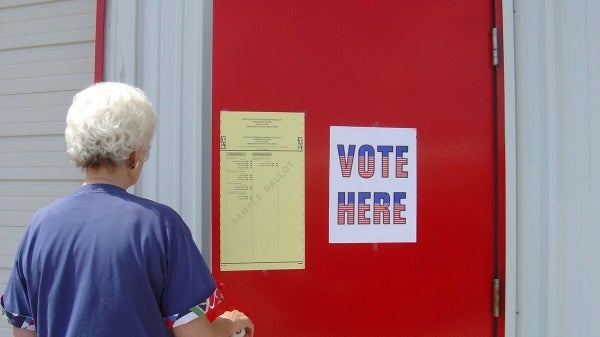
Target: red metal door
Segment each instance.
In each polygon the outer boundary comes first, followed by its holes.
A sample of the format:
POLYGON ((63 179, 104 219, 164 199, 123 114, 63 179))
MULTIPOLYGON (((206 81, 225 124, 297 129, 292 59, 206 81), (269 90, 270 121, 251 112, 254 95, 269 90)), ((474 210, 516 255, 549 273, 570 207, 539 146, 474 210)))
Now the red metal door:
POLYGON ((225 308, 238 307, 254 318, 258 337, 293 336, 495 336, 496 322, 492 312, 492 280, 495 276, 495 243, 494 221, 498 218, 498 179, 494 164, 502 150, 495 152, 497 120, 494 114, 494 84, 491 50, 492 5, 489 1, 461 0, 418 1, 214 0, 213 109, 213 186, 212 263, 215 279, 225 285, 225 308), (301 111, 305 113, 305 270, 221 271, 219 267, 219 114, 222 110, 243 111, 301 111), (330 244, 328 240, 328 219, 329 129, 331 125, 372 127, 416 128, 418 134, 417 243, 330 244))

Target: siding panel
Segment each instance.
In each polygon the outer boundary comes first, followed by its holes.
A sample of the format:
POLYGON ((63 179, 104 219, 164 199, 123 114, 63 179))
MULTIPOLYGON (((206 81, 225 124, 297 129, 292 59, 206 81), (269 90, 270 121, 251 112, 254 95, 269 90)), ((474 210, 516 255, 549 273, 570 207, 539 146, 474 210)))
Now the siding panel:
MULTIPOLYGON (((15 131, 9 131, 13 128, 19 128, 18 124, 40 123, 44 122, 61 123, 60 138, 62 139, 64 130, 65 120, 67 110, 72 98, 76 91, 68 91, 64 91, 45 93, 30 93, 18 95, 12 95, 0 96, 0 106, 3 112, 3 116, 0 120, 0 128, 4 128, 6 133, 0 131, 0 136, 15 135, 15 131)), ((54 131, 49 134, 57 134, 54 131)))
MULTIPOLYGON (((96 0, 60 1, 12 0, 0 0, 0 294, 4 290, 14 259, 16 248, 31 217, 35 211, 81 185, 83 175, 80 169, 72 167, 65 153, 64 134, 66 112, 75 93, 93 83, 94 74, 95 22, 96 0)), ((0 337, 12 337, 12 330, 4 320, 0 319, 0 337)))
POLYGON ((96 1, 90 0, 74 0, 68 1, 46 0, 0 0, 0 8, 4 8, 13 7, 0 13, 0 19, 4 22, 9 22, 31 20, 56 17, 63 15, 66 13, 73 14, 87 14, 95 12, 96 1), (37 6, 29 6, 35 4, 37 6))
MULTIPOLYGON (((0 270, 12 268, 15 253, 19 242, 25 230, 25 225, 20 227, 0 227, 0 258, 0 270)), ((0 281, 0 283, 5 283, 5 281, 0 281)), ((5 289, 2 287, 2 291, 5 289)))
POLYGON ((88 74, 90 61, 94 62, 92 58, 85 59, 74 59, 42 62, 4 65, 0 65, 0 80, 10 81, 20 79, 25 80, 30 78, 43 77, 49 77, 68 74, 88 74))
POLYGON ((40 63, 51 61, 63 61, 81 58, 89 59, 93 59, 94 55, 94 45, 93 40, 89 42, 74 43, 63 45, 59 45, 32 47, 24 49, 19 49, 3 50, 0 54, 0 65, 11 65, 40 63))
MULTIPOLYGON (((2 293, 6 286, 6 281, 8 278, 10 273, 10 269, 2 266, 6 265, 10 265, 12 268, 12 259, 9 261, 1 256, 0 257, 0 288, 2 293)), ((0 318, 0 337, 9 337, 13 336, 12 329, 5 319, 0 318)))
POLYGON ((67 74, 51 76, 43 76, 35 78, 17 79, 6 81, 0 81, 0 92, 11 95, 32 92, 43 92, 64 91, 68 91, 80 88, 84 88, 93 83, 93 78, 89 77, 94 75, 92 72, 85 74, 67 74))
POLYGON ((57 0, 0 0, 0 9, 13 7, 29 5, 35 4, 46 3, 55 1, 57 0))
POLYGON ((18 6, 6 8, 0 12, 0 50, 5 49, 27 48, 35 46, 72 43, 86 41, 93 41, 95 37, 95 1, 89 0, 81 1, 59 1, 43 3, 33 6, 18 6))
POLYGON ((61 180, 49 181, 0 181, 0 195, 12 197, 12 196, 17 197, 29 196, 33 195, 41 197, 52 197, 57 198, 70 192, 79 187, 82 183, 81 178, 73 181, 59 181, 61 180))

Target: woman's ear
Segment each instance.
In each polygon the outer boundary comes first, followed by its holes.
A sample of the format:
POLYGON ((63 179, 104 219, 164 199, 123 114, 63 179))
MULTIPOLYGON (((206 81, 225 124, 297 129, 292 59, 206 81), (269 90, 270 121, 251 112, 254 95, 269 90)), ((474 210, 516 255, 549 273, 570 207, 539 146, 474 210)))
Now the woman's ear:
POLYGON ((138 165, 139 163, 140 151, 138 150, 136 150, 130 154, 129 159, 129 166, 131 169, 135 169, 138 165))

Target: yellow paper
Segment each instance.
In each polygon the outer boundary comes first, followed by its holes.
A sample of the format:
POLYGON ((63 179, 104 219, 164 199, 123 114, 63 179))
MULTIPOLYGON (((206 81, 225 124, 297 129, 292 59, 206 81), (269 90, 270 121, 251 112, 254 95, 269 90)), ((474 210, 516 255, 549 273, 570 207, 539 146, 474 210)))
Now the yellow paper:
POLYGON ((220 220, 221 271, 240 270, 304 269, 304 247, 305 241, 304 204, 304 113, 276 112, 238 112, 222 111, 221 115, 220 146, 220 220))

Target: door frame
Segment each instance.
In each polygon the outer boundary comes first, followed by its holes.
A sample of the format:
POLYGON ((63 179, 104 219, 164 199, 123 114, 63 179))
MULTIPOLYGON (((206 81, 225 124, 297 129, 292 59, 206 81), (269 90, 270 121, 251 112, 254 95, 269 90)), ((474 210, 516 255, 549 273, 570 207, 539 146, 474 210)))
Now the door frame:
MULTIPOLYGON (((505 337, 516 337, 517 292, 516 291, 517 270, 516 211, 517 207, 516 150, 516 102, 515 59, 514 50, 515 46, 514 29, 513 2, 504 0, 494 0, 499 2, 502 10, 499 14, 502 19, 502 43, 500 52, 502 57, 503 74, 504 134, 504 155, 505 191, 504 195, 505 213, 504 229, 505 233, 505 274, 503 288, 503 305, 505 337)), ((104 61, 105 42, 104 37, 105 29, 109 32, 116 28, 106 27, 104 19, 105 0, 97 0, 98 10, 97 25, 95 81, 104 80, 103 74, 108 66, 104 61)), ((205 13, 205 27, 212 27, 212 3, 215 1, 209 0, 210 13, 205 13)), ((211 222, 207 221, 203 226, 202 233, 209 234, 211 230, 211 222)), ((203 92, 211 92, 211 81, 203 81, 203 92)), ((210 118, 212 111, 209 103, 208 108, 201 112, 203 116, 210 118)), ((205 174, 203 185, 210 186, 211 179, 209 174, 205 174)), ((195 237, 205 245, 209 247, 210 239, 195 237)), ((206 258, 210 261, 210 249, 203 249, 206 258)), ((211 156, 210 148, 202 157, 211 156)), ((212 49, 212 44, 206 44, 202 47, 212 49)), ((204 55, 211 55, 212 51, 208 52, 204 51, 204 55)), ((210 219, 209 214, 203 217, 210 219)), ((210 126, 205 131, 210 132, 210 126)), ((210 210, 211 206, 205 208, 210 210)))
POLYGON ((505 278, 503 290, 504 299, 503 304, 505 337, 516 337, 516 322, 517 302, 516 283, 517 259, 516 218, 517 200, 516 151, 517 147, 516 140, 516 95, 514 41, 514 18, 513 14, 514 6, 512 1, 500 0, 501 4, 502 27, 501 31, 502 37, 501 51, 503 72, 504 136, 505 201, 505 278))

